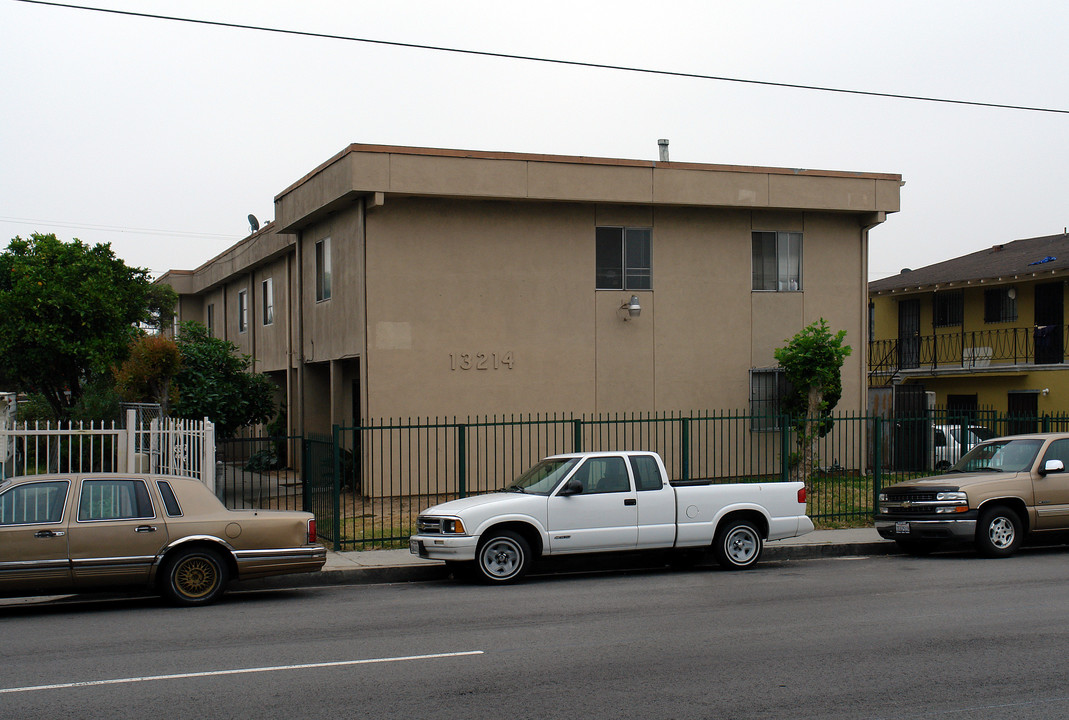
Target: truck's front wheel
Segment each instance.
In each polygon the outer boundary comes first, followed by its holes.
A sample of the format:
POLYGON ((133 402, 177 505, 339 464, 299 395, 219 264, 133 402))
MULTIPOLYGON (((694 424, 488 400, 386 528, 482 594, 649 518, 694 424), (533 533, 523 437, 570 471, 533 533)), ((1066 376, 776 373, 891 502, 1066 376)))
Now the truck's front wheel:
POLYGON ((481 579, 491 584, 505 584, 514 582, 523 576, 530 562, 531 553, 529 545, 523 537, 512 531, 503 530, 491 534, 480 544, 476 557, 476 568, 481 579))
POLYGON ((761 534, 751 522, 744 520, 734 520, 726 523, 718 532, 714 541, 714 553, 718 563, 726 569, 745 569, 756 563, 760 557, 763 547, 763 540, 761 534))
POLYGON ((975 541, 978 552, 984 556, 993 558, 1008 557, 1014 553, 1022 541, 1023 531, 1021 520, 1015 512, 1004 506, 998 506, 985 510, 981 513, 977 524, 975 541))

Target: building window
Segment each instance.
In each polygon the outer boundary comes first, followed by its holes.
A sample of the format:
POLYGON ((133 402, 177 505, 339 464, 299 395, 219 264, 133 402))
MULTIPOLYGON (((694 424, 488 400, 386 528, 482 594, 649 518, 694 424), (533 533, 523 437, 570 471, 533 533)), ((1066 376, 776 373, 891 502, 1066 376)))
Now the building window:
POLYGON ((779 429, 780 421, 783 411, 782 404, 789 390, 789 386, 784 370, 780 368, 750 369, 750 403, 751 429, 761 431, 779 429))
POLYGON ((652 290, 652 230, 648 228, 596 227, 596 289, 635 290, 652 290))
POLYGON ((248 313, 247 290, 242 289, 238 293, 238 329, 241 333, 246 332, 248 325, 248 313))
POLYGON ((802 232, 780 232, 754 231, 752 235, 752 289, 758 291, 802 291, 802 232))
POLYGON ((208 303, 206 310, 205 322, 209 335, 213 335, 214 325, 215 327, 214 312, 214 304, 208 303))
POLYGON ((263 326, 269 325, 273 324, 273 278, 268 278, 262 281, 263 326))
POLYGON ((331 298, 331 258, 330 237, 317 242, 315 246, 315 279, 316 301, 323 301, 331 298))
POLYGON ((985 323, 1013 322, 1018 318, 1015 288, 997 288, 985 290, 984 296, 985 312, 985 323))
POLYGON ((935 327, 961 326, 963 322, 963 292, 959 291, 940 292, 935 294, 933 304, 933 322, 935 327))

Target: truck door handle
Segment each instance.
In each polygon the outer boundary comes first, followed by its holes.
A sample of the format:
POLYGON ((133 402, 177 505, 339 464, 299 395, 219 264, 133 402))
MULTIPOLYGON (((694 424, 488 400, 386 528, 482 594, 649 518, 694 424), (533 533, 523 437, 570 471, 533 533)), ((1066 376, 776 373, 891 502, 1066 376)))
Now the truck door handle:
POLYGON ((134 531, 138 533, 143 533, 156 532, 157 528, 154 526, 147 525, 138 526, 134 531))
POLYGON ((624 505, 627 506, 633 506, 637 505, 637 499, 633 498, 626 498, 624 501, 624 505))
POLYGON ((59 531, 43 530, 35 533, 34 536, 36 538, 45 538, 60 537, 65 535, 65 531, 59 531))

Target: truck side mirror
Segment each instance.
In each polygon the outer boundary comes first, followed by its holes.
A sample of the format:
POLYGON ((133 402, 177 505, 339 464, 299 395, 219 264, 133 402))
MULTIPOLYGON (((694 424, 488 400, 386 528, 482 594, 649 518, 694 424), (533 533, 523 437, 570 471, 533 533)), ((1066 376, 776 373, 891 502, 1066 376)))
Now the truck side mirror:
POLYGON ((1045 475, 1049 473, 1061 473, 1065 470, 1063 461, 1058 459, 1051 459, 1045 461, 1044 465, 1041 472, 1041 475, 1045 475))
POLYGON ((557 495, 564 496, 569 496, 583 493, 583 485, 578 479, 573 477, 565 483, 557 495))

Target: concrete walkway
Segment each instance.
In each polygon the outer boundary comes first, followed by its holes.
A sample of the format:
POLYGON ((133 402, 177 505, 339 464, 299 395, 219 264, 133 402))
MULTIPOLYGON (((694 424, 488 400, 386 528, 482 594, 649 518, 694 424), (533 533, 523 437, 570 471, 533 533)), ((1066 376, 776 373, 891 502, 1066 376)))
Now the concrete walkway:
MULTIPOLYGON (((288 587, 412 581, 444 579, 450 575, 443 562, 423 559, 411 554, 407 549, 389 550, 328 552, 326 565, 320 573, 283 576, 241 583, 239 587, 288 587)), ((817 531, 798 537, 766 543, 761 561, 886 554, 898 552, 896 544, 880 537, 874 528, 817 531)), ((538 563, 533 573, 553 572, 554 568, 548 563, 538 563)), ((639 560, 623 562, 617 567, 650 567, 639 560)), ((570 571, 582 566, 579 562, 566 564, 570 571)), ((589 567, 605 567, 605 562, 597 562, 589 567)))

